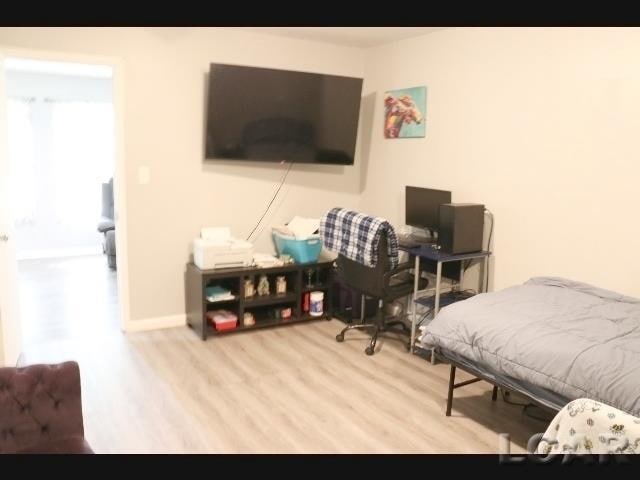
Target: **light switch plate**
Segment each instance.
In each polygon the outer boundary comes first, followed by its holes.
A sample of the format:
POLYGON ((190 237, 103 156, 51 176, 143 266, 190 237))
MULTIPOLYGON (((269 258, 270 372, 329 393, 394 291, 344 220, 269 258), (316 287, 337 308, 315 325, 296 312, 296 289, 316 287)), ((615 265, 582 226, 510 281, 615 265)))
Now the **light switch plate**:
POLYGON ((150 170, 148 166, 139 166, 138 171, 138 178, 139 184, 143 185, 151 183, 150 182, 150 170))

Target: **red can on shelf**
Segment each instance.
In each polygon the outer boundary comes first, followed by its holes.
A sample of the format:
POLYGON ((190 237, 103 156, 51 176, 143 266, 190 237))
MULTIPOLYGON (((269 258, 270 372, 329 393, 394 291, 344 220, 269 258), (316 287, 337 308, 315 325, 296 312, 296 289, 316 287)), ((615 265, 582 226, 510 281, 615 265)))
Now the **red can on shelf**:
POLYGON ((303 312, 308 313, 310 309, 310 294, 309 292, 305 292, 303 295, 303 301, 302 308, 303 312))

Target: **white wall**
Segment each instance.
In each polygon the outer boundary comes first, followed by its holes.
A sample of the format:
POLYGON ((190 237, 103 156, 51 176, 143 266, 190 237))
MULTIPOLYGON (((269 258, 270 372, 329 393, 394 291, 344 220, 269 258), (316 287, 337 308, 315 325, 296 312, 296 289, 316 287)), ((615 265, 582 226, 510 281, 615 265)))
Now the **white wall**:
POLYGON ((96 211, 96 218, 94 224, 68 226, 59 222, 55 213, 55 205, 49 200, 55 198, 55 186, 52 181, 53 165, 51 153, 52 127, 51 119, 52 105, 47 99, 54 99, 60 101, 89 101, 112 102, 112 90, 111 79, 16 71, 8 70, 6 74, 6 90, 8 98, 33 98, 32 107, 32 118, 36 148, 35 164, 36 168, 37 196, 36 208, 34 222, 27 224, 20 224, 15 226, 16 252, 18 258, 37 258, 45 256, 62 256, 72 254, 101 253, 102 234, 95 230, 100 217, 100 211, 96 211))
POLYGON ((112 102, 112 87, 110 78, 104 78, 47 73, 21 71, 8 69, 6 73, 6 92, 8 97, 29 97, 46 98, 69 101, 89 101, 112 102))
POLYGON ((637 213, 640 164, 638 157, 638 133, 640 129, 640 29, 634 28, 459 28, 443 30, 367 51, 365 97, 375 99, 371 144, 362 150, 368 152, 368 168, 360 208, 402 224, 404 217, 404 185, 412 185, 452 190, 454 201, 483 203, 495 213, 494 290, 520 283, 535 275, 560 275, 640 297, 640 261, 634 255, 640 245, 640 224, 637 213), (385 140, 382 133, 382 96, 385 90, 422 85, 428 86, 426 138, 385 140))
MULTIPOLYGON (((236 236, 245 237, 262 213, 284 172, 282 165, 234 162, 203 162, 206 79, 210 62, 221 62, 361 77, 364 70, 364 54, 358 49, 221 28, 1 28, 0 45, 118 57, 124 62, 126 187, 131 319, 136 320, 182 314, 185 310, 183 273, 191 250, 191 242, 202 226, 229 225, 236 236), (151 183, 142 185, 137 182, 138 168, 149 166, 151 183)), ((268 226, 289 220, 293 215, 318 216, 335 205, 356 208, 361 187, 360 174, 361 163, 357 157, 355 167, 320 166, 294 166, 271 215, 264 219, 267 228, 255 241, 258 251, 272 251, 268 226)))

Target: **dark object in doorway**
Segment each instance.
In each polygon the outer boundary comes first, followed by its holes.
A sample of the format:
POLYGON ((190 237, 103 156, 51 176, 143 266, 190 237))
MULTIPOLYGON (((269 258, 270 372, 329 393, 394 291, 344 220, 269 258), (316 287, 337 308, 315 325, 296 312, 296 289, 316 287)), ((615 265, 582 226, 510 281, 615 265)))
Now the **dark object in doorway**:
POLYGON ((109 268, 116 269, 116 254, 115 231, 114 197, 113 192, 113 178, 108 182, 102 184, 102 216, 97 228, 99 232, 104 234, 103 245, 103 251, 106 255, 109 268))

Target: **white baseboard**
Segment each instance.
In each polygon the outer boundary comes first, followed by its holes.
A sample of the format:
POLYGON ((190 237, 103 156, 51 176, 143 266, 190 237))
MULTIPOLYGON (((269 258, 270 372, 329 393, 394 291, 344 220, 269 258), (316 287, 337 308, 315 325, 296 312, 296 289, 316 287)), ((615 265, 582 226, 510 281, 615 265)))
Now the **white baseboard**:
POLYGON ((150 318, 138 320, 131 320, 125 328, 125 332, 136 332, 159 329, 180 327, 186 325, 186 314, 178 314, 168 316, 150 318))
POLYGON ((95 246, 48 249, 44 249, 20 251, 16 253, 17 260, 43 259, 48 258, 57 258, 79 256, 98 255, 103 253, 100 244, 95 246))

